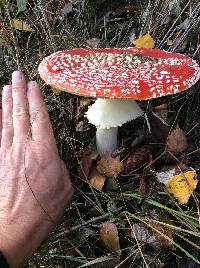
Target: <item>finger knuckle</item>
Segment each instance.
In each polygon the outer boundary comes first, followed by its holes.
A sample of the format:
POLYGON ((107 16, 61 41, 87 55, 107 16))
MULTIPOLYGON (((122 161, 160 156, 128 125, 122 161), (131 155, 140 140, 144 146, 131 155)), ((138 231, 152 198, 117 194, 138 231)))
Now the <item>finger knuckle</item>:
POLYGON ((25 119, 28 115, 28 111, 26 107, 19 105, 15 105, 17 106, 13 107, 13 117, 16 118, 24 118, 25 116, 25 119))
POLYGON ((47 118, 48 114, 46 110, 42 109, 40 110, 36 110, 31 112, 31 121, 34 121, 38 119, 41 121, 39 122, 43 122, 47 120, 47 118))
POLYGON ((13 119, 18 119, 16 120, 23 119, 27 119, 28 118, 28 114, 27 111, 23 110, 23 111, 13 113, 13 119))
POLYGON ((4 105, 8 105, 12 103, 12 96, 3 96, 2 99, 2 104, 4 105))
POLYGON ((15 93, 22 92, 24 89, 24 84, 22 82, 18 82, 17 84, 12 86, 12 92, 15 93))
POLYGON ((36 111, 32 111, 30 115, 31 121, 33 121, 38 117, 39 111, 35 110, 36 111))
POLYGON ((10 118, 6 120, 3 120, 2 123, 2 128, 5 129, 11 128, 13 124, 12 121, 12 119, 10 118))

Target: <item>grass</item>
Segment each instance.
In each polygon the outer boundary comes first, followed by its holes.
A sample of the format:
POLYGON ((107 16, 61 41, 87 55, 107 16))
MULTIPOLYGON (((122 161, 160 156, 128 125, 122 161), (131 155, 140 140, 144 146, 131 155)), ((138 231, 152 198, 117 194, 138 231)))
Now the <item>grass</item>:
MULTIPOLYGON (((73 13, 63 14, 64 0, 52 1, 31 0, 27 2, 25 10, 19 13, 16 4, 12 1, 0 0, 0 47, 0 84, 3 85, 9 82, 11 73, 16 69, 22 69, 30 80, 36 79, 40 83, 51 118, 56 137, 60 155, 70 169, 76 192, 72 203, 66 212, 64 221, 50 236, 28 263, 26 267, 58 267, 182 267, 199 267, 199 220, 198 203, 199 193, 197 188, 196 199, 192 197, 187 205, 181 206, 170 196, 163 193, 163 189, 152 176, 147 175, 154 166, 137 171, 130 176, 119 178, 119 186, 117 191, 98 191, 81 179, 78 172, 79 168, 79 152, 85 148, 92 141, 95 130, 87 124, 88 131, 76 132, 77 123, 85 120, 83 115, 86 107, 80 109, 80 105, 83 98, 64 93, 58 95, 52 94, 51 89, 40 80, 37 70, 38 65, 44 57, 58 50, 87 46, 90 39, 94 37, 99 39, 99 47, 122 47, 131 46, 130 37, 142 35, 149 32, 156 41, 156 47, 170 51, 183 53, 199 61, 200 53, 199 27, 200 23, 200 1, 174 1, 174 5, 170 12, 169 8, 170 0, 162 1, 157 0, 113 1, 106 0, 92 1, 75 1, 73 13), (121 249, 121 258, 106 249, 99 236, 99 230, 102 223, 112 219, 118 227, 121 249), (130 233, 136 224, 142 224, 154 233, 158 234, 161 243, 159 249, 143 241, 130 237, 130 233), (138 177, 146 177, 150 185, 150 193, 147 198, 138 194, 139 182, 138 177), (18 18, 32 27, 34 31, 30 32, 15 29, 12 24, 12 20, 18 18), (128 5, 135 6, 134 13, 116 15, 110 12, 128 5), (174 233, 174 238, 169 237, 172 229, 174 233), (154 218, 149 222, 148 217, 154 218)), ((190 143, 191 147, 187 154, 191 154, 190 165, 199 171, 199 156, 192 153, 199 147, 199 117, 200 109, 199 82, 187 93, 164 98, 152 102, 140 104, 145 108, 153 107, 158 104, 167 103, 170 111, 168 117, 171 127, 177 123, 184 129, 190 143)), ((125 132, 129 138, 136 123, 132 122, 125 126, 121 132, 122 138, 125 132)), ((144 123, 139 121, 140 130, 144 128, 144 123)))

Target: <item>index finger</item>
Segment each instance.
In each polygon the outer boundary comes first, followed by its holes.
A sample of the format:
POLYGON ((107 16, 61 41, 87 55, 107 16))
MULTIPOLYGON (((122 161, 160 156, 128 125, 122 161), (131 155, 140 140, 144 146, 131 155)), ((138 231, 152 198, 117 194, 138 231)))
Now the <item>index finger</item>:
POLYGON ((32 136, 33 140, 41 141, 48 140, 51 142, 56 144, 51 123, 50 120, 46 105, 45 104, 40 90, 38 84, 34 81, 32 81, 28 83, 27 100, 28 98, 30 120, 31 124, 31 128, 32 136))

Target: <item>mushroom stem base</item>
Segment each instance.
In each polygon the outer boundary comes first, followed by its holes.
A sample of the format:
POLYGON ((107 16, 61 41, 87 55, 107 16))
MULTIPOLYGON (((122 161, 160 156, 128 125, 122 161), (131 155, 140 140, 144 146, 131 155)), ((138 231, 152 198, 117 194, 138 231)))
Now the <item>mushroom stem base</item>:
POLYGON ((112 127, 108 129, 98 128, 97 127, 96 138, 96 144, 98 152, 100 155, 107 154, 111 154, 116 150, 117 146, 117 141, 118 127, 112 127))

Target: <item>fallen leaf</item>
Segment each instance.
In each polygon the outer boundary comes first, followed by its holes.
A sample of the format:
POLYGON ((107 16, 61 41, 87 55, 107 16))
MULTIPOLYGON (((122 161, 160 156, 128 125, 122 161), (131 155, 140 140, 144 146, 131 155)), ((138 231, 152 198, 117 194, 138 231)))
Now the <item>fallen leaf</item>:
POLYGON ((154 110, 156 115, 163 121, 164 121, 166 125, 168 122, 168 115, 169 109, 168 111, 168 106, 167 104, 164 104, 157 106, 152 109, 154 110))
POLYGON ((106 247, 111 251, 114 252, 119 252, 120 248, 119 238, 118 234, 118 230, 115 224, 111 222, 107 222, 103 224, 100 230, 100 235, 101 239, 106 247))
POLYGON ((130 233, 130 237, 134 238, 132 239, 136 239, 140 242, 143 242, 148 244, 156 248, 160 246, 160 244, 157 240, 154 233, 153 232, 150 228, 148 228, 142 224, 135 224, 134 223, 133 228, 130 233))
POLYGON ((146 34, 146 35, 140 37, 135 40, 135 44, 136 48, 154 48, 155 46, 155 40, 152 38, 150 34, 146 34))
POLYGON ((159 182, 164 184, 167 185, 171 178, 175 176, 176 175, 177 167, 175 166, 164 166, 163 168, 155 173, 157 178, 159 182))
POLYGON ((26 10, 27 0, 17 0, 17 3, 18 13, 22 12, 26 10))
POLYGON ((113 15, 118 16, 124 15, 124 13, 129 13, 127 14, 133 13, 139 10, 139 7, 135 5, 129 5, 127 6, 118 8, 113 11, 113 15))
POLYGON ((102 190, 103 187, 105 182, 106 178, 104 175, 100 174, 96 168, 97 167, 93 167, 90 173, 88 180, 91 186, 99 190, 102 190))
POLYGON ((149 129, 150 131, 154 142, 161 142, 165 143, 167 139, 170 129, 168 125, 157 113, 151 112, 147 114, 148 125, 150 129, 149 129))
MULTIPOLYGON (((156 229, 155 231, 153 228, 152 230, 154 235, 158 242, 159 242, 164 246, 174 248, 173 242, 174 230, 171 228, 165 225, 163 225, 154 221, 153 220, 152 218, 148 217, 148 222, 152 227, 156 229), (156 231, 157 230, 158 230, 158 232, 156 231)), ((169 223, 171 222, 166 222, 169 223)))
POLYGON ((195 189, 197 185, 198 181, 197 180, 197 175, 195 171, 190 170, 183 173, 181 173, 172 177, 169 181, 166 186, 166 189, 168 192, 173 194, 175 198, 177 198, 180 204, 186 204, 188 201, 191 195, 195 189))
POLYGON ((105 175, 109 177, 116 178, 119 174, 119 173, 123 171, 123 164, 117 158, 113 158, 110 156, 108 155, 104 155, 98 163, 97 165, 97 169, 100 173, 105 175))
POLYGON ((138 241, 146 243, 156 248, 160 248, 162 246, 169 247, 173 249, 174 248, 173 241, 173 237, 175 233, 174 229, 167 226, 167 225, 161 223, 172 224, 172 222, 168 215, 166 214, 162 211, 152 210, 149 214, 145 216, 146 221, 147 225, 142 223, 134 224, 130 234, 131 237, 138 240, 138 241))
POLYGON ((61 91, 61 90, 55 87, 51 87, 53 95, 54 94, 55 95, 59 95, 61 91))
POLYGON ((86 40, 87 43, 90 48, 97 48, 100 42, 100 39, 96 38, 94 38, 86 40))
POLYGON ((159 111, 165 110, 168 109, 168 105, 165 103, 154 107, 153 108, 154 110, 159 111))
POLYGON ((143 177, 140 181, 139 187, 139 191, 138 191, 141 196, 146 197, 147 197, 150 191, 150 187, 146 179, 144 178, 143 177))
POLYGON ((79 177, 80 176, 83 180, 87 180, 91 171, 92 165, 95 160, 96 160, 97 156, 96 152, 95 152, 88 148, 87 147, 80 158, 79 177))
POLYGON ((180 0, 173 0, 169 2, 169 9, 171 14, 177 16, 179 16, 182 10, 182 9, 180 5, 180 0))
POLYGON ((65 4, 61 11, 61 14, 64 15, 71 13, 73 10, 73 6, 71 1, 69 1, 66 3, 65 4))
POLYGON ((191 20, 187 17, 179 26, 178 28, 181 29, 185 30, 189 27, 190 21, 191 20))
POLYGON ((125 174, 127 174, 134 170, 135 170, 139 168, 143 165, 150 159, 151 151, 151 147, 148 145, 143 145, 143 146, 137 149, 132 153, 130 155, 124 162, 124 168, 125 174))
POLYGON ((183 131, 183 129, 182 131, 178 125, 170 134, 168 137, 167 142, 167 146, 168 150, 174 153, 178 153, 182 152, 186 150, 188 146, 187 139, 183 131))
POLYGON ((166 41, 166 43, 168 46, 172 46, 173 45, 173 41, 172 40, 168 38, 166 41))
POLYGON ((17 30, 28 32, 33 32, 34 30, 29 26, 31 25, 29 25, 25 22, 21 20, 17 19, 13 19, 12 22, 13 29, 14 28, 17 30))

